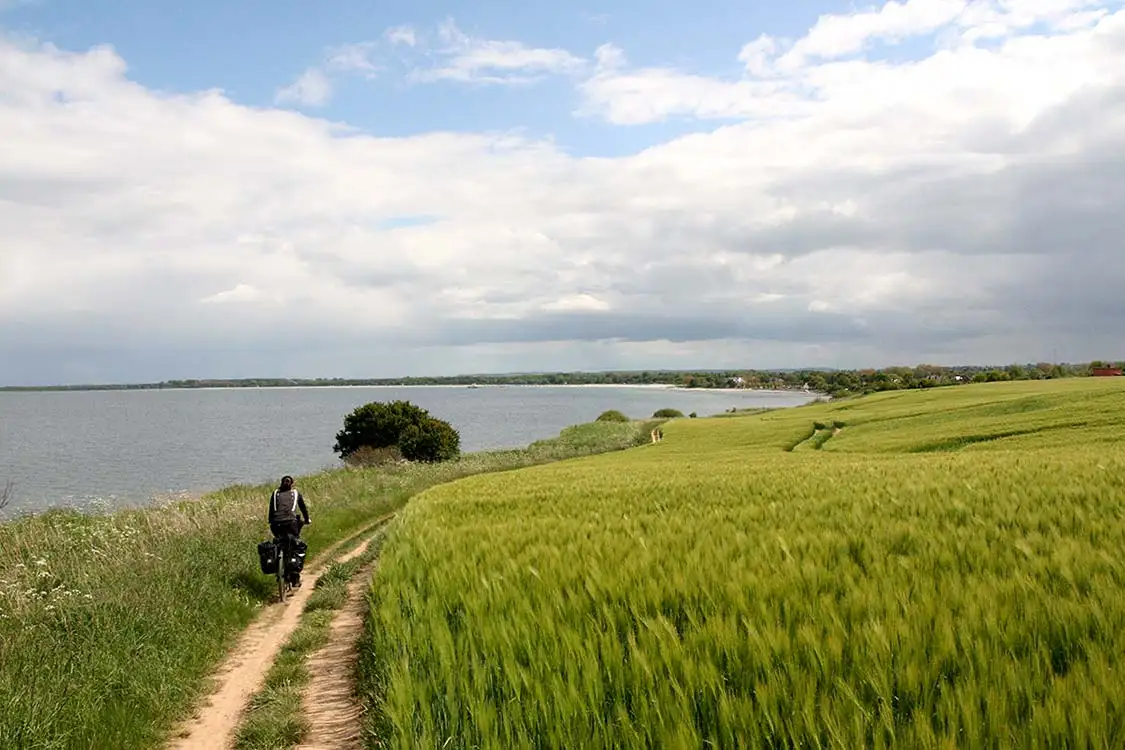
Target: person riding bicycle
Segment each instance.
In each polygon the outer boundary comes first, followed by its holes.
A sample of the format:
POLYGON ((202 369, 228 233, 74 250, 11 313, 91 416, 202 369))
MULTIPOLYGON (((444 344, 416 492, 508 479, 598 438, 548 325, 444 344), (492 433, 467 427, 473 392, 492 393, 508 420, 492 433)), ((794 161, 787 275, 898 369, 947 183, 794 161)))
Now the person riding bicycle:
MULTIPOLYGON (((302 525, 298 510, 303 517, 303 526, 311 523, 304 497, 294 485, 294 479, 287 474, 281 480, 279 487, 272 492, 269 506, 268 521, 271 531, 276 539, 282 539, 284 535, 289 535, 295 538, 299 538, 302 525)), ((298 572, 294 577, 293 586, 300 587, 300 576, 298 572)))

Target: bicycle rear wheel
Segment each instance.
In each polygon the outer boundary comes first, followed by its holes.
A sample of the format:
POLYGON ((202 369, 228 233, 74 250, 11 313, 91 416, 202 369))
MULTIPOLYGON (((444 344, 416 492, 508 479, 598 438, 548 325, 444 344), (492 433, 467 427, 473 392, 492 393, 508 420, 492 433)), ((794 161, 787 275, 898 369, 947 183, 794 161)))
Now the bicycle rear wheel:
POLYGON ((287 579, 286 563, 288 554, 283 545, 279 545, 279 551, 277 567, 277 579, 279 598, 280 603, 284 603, 289 585, 287 579))

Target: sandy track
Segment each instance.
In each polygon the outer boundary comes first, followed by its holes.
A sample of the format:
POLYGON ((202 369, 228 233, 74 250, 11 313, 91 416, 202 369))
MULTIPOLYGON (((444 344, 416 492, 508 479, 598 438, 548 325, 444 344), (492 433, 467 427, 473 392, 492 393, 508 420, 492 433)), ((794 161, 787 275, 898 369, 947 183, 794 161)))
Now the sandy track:
POLYGON ((329 642, 312 656, 309 662, 311 679, 302 696, 303 711, 310 724, 308 737, 296 750, 362 750, 362 712, 354 696, 355 674, 358 646, 363 630, 364 596, 374 563, 357 572, 349 584, 347 602, 331 623, 329 642))
POLYGON ((167 746, 169 750, 218 750, 232 747, 239 720, 250 698, 261 686, 268 671, 281 647, 298 625, 304 606, 314 589, 316 581, 329 565, 334 551, 347 542, 365 534, 369 537, 354 549, 336 558, 336 562, 344 562, 363 553, 370 543, 375 530, 391 518, 392 513, 370 525, 360 532, 329 547, 319 565, 308 567, 302 574, 302 586, 291 593, 284 604, 272 604, 244 631, 237 644, 214 676, 218 684, 213 692, 197 711, 197 715, 177 732, 167 746))

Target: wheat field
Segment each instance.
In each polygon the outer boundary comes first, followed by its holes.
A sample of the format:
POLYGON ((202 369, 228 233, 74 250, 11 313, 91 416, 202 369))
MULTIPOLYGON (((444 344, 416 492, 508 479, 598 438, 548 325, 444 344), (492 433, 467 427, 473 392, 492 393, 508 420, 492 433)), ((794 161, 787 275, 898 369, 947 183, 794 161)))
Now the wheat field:
POLYGON ((428 490, 411 502, 391 530, 372 586, 361 668, 372 737, 392 747, 759 747, 783 748, 1121 747, 1125 733, 1125 379, 1094 379, 988 384, 886 394, 745 416, 670 421, 663 441, 618 453, 463 480, 428 490))

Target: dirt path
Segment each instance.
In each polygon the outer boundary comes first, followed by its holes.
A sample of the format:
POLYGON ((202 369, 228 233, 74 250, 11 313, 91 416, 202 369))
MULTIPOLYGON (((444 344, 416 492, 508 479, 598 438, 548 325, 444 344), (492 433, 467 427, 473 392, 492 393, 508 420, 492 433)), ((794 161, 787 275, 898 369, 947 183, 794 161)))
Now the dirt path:
POLYGON ((357 572, 349 584, 347 603, 332 621, 328 643, 311 657, 309 664, 311 679, 302 696, 303 712, 310 722, 309 737, 295 750, 362 750, 362 714, 353 694, 358 643, 363 631, 364 596, 374 564, 357 572))
POLYGON ((232 747, 236 728, 248 700, 261 686, 268 671, 281 647, 298 625, 306 602, 313 592, 316 582, 332 561, 344 562, 363 553, 371 541, 375 530, 389 519, 388 515, 356 534, 331 546, 315 567, 311 566, 302 573, 302 586, 291 593, 283 605, 273 604, 246 629, 233 650, 215 674, 217 686, 192 719, 183 726, 168 745, 168 750, 218 750, 232 747), (366 534, 368 538, 354 549, 336 558, 331 554, 342 545, 366 534))

